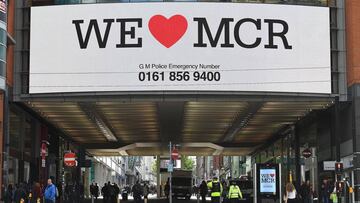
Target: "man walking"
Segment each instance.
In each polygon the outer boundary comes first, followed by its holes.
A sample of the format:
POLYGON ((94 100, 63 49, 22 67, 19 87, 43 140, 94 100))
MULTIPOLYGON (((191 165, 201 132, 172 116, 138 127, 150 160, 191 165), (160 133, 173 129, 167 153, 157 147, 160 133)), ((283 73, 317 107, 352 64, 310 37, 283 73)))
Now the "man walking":
POLYGON ((217 177, 215 177, 214 176, 213 181, 212 181, 208 183, 208 187, 211 191, 211 202, 214 203, 220 203, 220 199, 221 195, 223 189, 221 183, 219 182, 217 177))
POLYGON ((200 195, 202 199, 201 203, 202 201, 202 203, 206 203, 206 196, 208 193, 208 188, 206 183, 205 180, 203 180, 200 186, 200 195))
POLYGON ((228 196, 227 196, 229 200, 229 203, 238 203, 240 199, 244 198, 243 197, 241 191, 239 187, 236 183, 236 181, 231 181, 230 184, 229 190, 228 192, 228 196))
POLYGON ((45 203, 55 203, 56 195, 56 186, 53 184, 51 179, 48 179, 48 184, 46 188, 45 189, 44 195, 45 203))
POLYGON ((141 203, 141 201, 142 189, 140 184, 138 180, 134 186, 133 186, 132 190, 135 203, 141 203))

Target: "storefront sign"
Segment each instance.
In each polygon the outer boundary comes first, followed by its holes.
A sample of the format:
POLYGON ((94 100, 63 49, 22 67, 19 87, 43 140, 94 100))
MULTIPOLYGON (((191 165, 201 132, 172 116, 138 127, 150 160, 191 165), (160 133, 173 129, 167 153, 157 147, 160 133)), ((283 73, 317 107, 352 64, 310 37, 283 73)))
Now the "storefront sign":
POLYGON ((312 156, 312 154, 311 149, 308 148, 306 149, 302 152, 303 157, 308 158, 312 156))
POLYGON ((282 5, 226 3, 119 3, 117 4, 104 4, 33 7, 31 11, 30 93, 92 92, 103 91, 174 91, 178 90, 201 91, 244 91, 318 93, 331 94, 329 8, 282 5))
POLYGON ((323 164, 323 170, 326 171, 334 171, 335 169, 335 165, 336 161, 324 161, 323 164))

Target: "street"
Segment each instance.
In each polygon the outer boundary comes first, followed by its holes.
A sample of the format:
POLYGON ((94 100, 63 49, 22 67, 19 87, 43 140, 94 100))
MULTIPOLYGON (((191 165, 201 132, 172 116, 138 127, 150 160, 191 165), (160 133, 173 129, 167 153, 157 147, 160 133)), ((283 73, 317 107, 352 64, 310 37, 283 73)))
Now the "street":
MULTIPOLYGON (((174 199, 173 202, 174 203, 197 203, 197 201, 196 197, 192 196, 191 200, 178 199, 174 199)), ((154 197, 148 200, 148 203, 168 203, 169 201, 170 200, 164 199, 158 199, 154 197)), ((134 202, 133 198, 131 196, 128 201, 126 201, 120 200, 120 203, 134 202)), ((96 200, 98 201, 94 201, 94 203, 103 203, 103 200, 101 199, 96 200)), ((84 201, 84 203, 91 203, 91 199, 87 199, 89 200, 84 201)), ((210 202, 210 198, 207 198, 207 202, 210 202)), ((200 200, 199 202, 201 202, 200 200)))

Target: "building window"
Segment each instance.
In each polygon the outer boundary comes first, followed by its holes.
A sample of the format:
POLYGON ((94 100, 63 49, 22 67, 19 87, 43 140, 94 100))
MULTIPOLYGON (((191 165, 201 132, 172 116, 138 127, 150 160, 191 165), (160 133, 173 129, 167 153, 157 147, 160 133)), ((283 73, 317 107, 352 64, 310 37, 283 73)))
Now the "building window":
POLYGON ((21 128, 21 117, 17 114, 11 111, 10 114, 10 125, 9 129, 10 139, 10 147, 16 150, 21 150, 21 140, 22 142, 20 130, 21 128))

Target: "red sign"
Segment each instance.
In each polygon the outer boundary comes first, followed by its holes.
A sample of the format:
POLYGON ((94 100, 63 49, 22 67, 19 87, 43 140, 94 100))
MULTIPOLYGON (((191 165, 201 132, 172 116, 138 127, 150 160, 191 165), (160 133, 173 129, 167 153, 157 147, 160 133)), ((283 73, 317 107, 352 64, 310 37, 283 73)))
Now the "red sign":
POLYGON ((172 160, 176 160, 179 159, 179 153, 177 149, 175 148, 174 147, 171 153, 171 156, 172 160))
POLYGON ((303 157, 308 158, 312 156, 312 153, 310 149, 305 149, 302 153, 303 157))
POLYGON ((65 166, 72 167, 76 165, 76 154, 71 152, 70 153, 66 153, 64 156, 64 162, 65 166))
POLYGON ((46 143, 42 143, 41 148, 41 165, 43 168, 46 167, 46 157, 47 147, 46 143))

